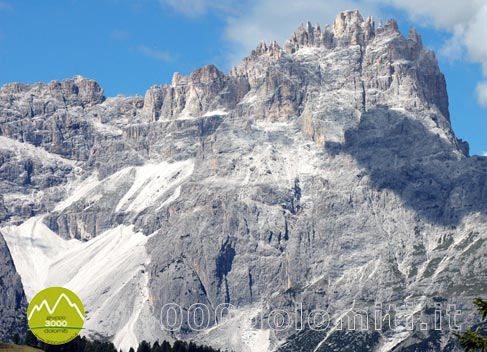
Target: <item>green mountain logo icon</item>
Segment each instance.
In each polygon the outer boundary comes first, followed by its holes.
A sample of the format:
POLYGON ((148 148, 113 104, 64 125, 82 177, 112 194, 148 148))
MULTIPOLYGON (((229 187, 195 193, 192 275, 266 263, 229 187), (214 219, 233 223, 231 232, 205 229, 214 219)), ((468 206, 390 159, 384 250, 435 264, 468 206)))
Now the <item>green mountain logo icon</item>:
POLYGON ((74 292, 62 287, 51 287, 41 291, 35 295, 30 303, 27 313, 28 323, 30 329, 38 339, 46 343, 55 345, 69 342, 77 336, 83 327, 85 319, 85 314, 84 307, 80 299, 74 292))
POLYGON ((74 309, 81 319, 84 321, 84 316, 77 304, 72 302, 66 294, 62 293, 58 298, 56 302, 52 308, 50 307, 48 302, 44 299, 39 305, 34 305, 32 309, 29 314, 28 319, 30 321, 33 315, 38 312, 42 312, 43 309, 45 309, 49 315, 64 315, 65 313, 64 305, 61 303, 66 303, 70 307, 74 309), (58 307, 63 307, 60 312, 57 312, 58 307))

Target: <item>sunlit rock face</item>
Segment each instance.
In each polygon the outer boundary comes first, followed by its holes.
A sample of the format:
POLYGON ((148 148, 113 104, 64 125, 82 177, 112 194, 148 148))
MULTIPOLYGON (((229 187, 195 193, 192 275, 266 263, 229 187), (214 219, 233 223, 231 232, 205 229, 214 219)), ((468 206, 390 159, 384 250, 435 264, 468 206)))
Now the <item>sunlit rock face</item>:
POLYGON ((236 351, 329 351, 452 350, 455 344, 449 328, 435 333, 433 324, 410 331, 400 326, 364 329, 379 305, 406 306, 396 314, 399 320, 412 314, 434 323, 436 305, 456 304, 466 322, 473 322, 471 299, 486 294, 487 158, 468 156, 468 144, 456 138, 451 128, 445 80, 433 52, 423 47, 420 35, 413 28, 405 38, 393 19, 378 25, 354 11, 341 12, 331 26, 301 25, 284 45, 260 43, 254 51, 227 74, 210 64, 184 77, 176 72, 171 83, 150 87, 144 96, 106 98, 96 82, 83 78, 33 85, 7 84, 0 91, 0 226, 29 297, 35 286, 62 285, 78 290, 89 311, 85 334, 110 336, 124 350, 141 340, 188 339, 236 351), (179 330, 172 333, 160 329, 160 312, 167 303, 179 304, 185 313, 196 302, 208 307, 212 318, 205 331, 195 331, 185 317, 179 330), (332 321, 327 331, 316 331, 307 326, 270 329, 268 315, 277 309, 292 313, 299 307, 306 314, 320 308, 328 313, 332 321), (336 330, 339 320, 356 311, 369 312, 359 331, 336 330), (214 319, 220 304, 232 304, 237 310, 222 320, 214 319), (41 275, 33 275, 27 250, 36 251, 41 275))

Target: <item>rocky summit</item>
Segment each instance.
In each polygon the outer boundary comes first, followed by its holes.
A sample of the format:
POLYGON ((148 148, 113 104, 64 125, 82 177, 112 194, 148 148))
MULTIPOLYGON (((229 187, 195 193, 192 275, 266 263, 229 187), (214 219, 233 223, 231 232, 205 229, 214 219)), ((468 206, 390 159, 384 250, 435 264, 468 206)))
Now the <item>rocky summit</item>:
POLYGON ((150 87, 144 96, 106 98, 98 83, 83 77, 30 85, 11 82, 0 89, 0 230, 9 249, 1 241, 0 292, 1 319, 13 329, 26 302, 18 278, 19 273, 27 300, 45 286, 66 286, 83 299, 87 313, 84 335, 108 337, 125 350, 143 340, 191 340, 234 351, 447 351, 456 349, 455 326, 476 324, 472 299, 487 294, 487 157, 469 156, 468 144, 456 138, 451 126, 445 80, 433 52, 423 46, 421 37, 413 28, 405 38, 394 19, 378 24, 354 11, 341 12, 331 26, 301 25, 283 45, 262 43, 227 74, 210 64, 186 76, 175 73, 171 83, 150 87), (182 316, 176 329, 164 326, 164 312, 168 304, 178 304, 182 316), (223 304, 232 308, 225 314, 218 313, 223 304))

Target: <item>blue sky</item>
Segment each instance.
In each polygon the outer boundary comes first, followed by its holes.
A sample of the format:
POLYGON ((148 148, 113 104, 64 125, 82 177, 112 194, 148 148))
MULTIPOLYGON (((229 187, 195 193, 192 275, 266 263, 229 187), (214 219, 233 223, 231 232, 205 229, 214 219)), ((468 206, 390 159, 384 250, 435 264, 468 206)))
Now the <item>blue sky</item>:
POLYGON ((281 44, 300 23, 309 20, 323 24, 331 23, 339 10, 359 8, 364 16, 372 15, 377 19, 397 18, 404 34, 412 24, 422 34, 425 45, 435 50, 448 85, 452 123, 457 136, 468 141, 471 147, 471 154, 482 154, 487 151, 487 84, 487 50, 487 2, 483 0, 456 1, 450 0, 433 1, 411 0, 295 0, 291 1, 279 0, 223 0, 216 2, 204 0, 44 0, 0 0, 0 85, 13 81, 30 83, 70 77, 78 74, 97 80, 104 89, 106 96, 142 94, 152 85, 170 82, 173 72, 177 71, 186 74, 199 67, 211 62, 226 72, 262 40, 278 40, 281 44))

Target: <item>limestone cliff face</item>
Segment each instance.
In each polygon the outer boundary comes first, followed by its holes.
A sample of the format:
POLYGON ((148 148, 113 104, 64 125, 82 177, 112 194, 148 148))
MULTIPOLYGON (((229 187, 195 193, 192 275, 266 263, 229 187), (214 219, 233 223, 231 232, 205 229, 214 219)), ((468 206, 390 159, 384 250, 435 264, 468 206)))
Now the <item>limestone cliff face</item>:
POLYGON ((17 273, 7 245, 3 237, 2 233, 0 233, 0 341, 8 341, 12 339, 14 334, 17 333, 20 335, 26 332, 27 327, 26 312, 27 304, 20 277, 17 273))
MULTIPOLYGON (((120 347, 129 343, 120 336, 133 336, 138 339, 189 338, 239 351, 248 351, 254 340, 272 349, 312 351, 319 348, 339 351, 345 345, 384 351, 415 346, 421 336, 438 350, 450 348, 451 334, 402 330, 398 327, 362 334, 334 332, 328 335, 308 329, 296 334, 294 330, 272 331, 254 317, 277 308, 292 312, 300 301, 304 310, 325 309, 333 318, 345 310, 370 308, 376 303, 403 305, 429 320, 434 303, 449 302, 471 313, 470 299, 485 293, 487 209, 487 158, 468 156, 468 144, 457 139, 451 127, 445 81, 433 52, 423 47, 420 35, 413 28, 405 38, 394 20, 376 26, 372 18, 363 19, 356 10, 340 13, 332 25, 322 27, 309 24, 299 27, 284 45, 262 43, 227 75, 210 64, 185 77, 176 73, 171 83, 152 87, 143 96, 106 98, 96 82, 82 78, 36 85, 9 84, 0 89, 0 226, 7 228, 10 242, 35 219, 44 233, 85 242, 75 250, 81 258, 111 258, 99 245, 120 229, 121 236, 133 230, 134 253, 105 266, 101 272, 118 267, 137 270, 118 287, 101 279, 81 292, 93 306, 87 307, 95 318, 88 322, 88 331, 113 336, 120 347), (174 301, 186 309, 198 302, 214 308, 227 302, 239 308, 235 319, 203 333, 190 332, 186 320, 177 335, 169 335, 154 327, 163 306, 174 301), (112 295, 129 307, 123 313, 112 295), (149 237, 139 241, 140 233, 149 237)), ((48 254, 53 258, 46 270, 76 266, 70 256, 48 254)), ((63 276, 67 284, 82 280, 69 271, 75 277, 63 276)), ((127 248, 132 242, 122 241, 112 248, 127 248)))

